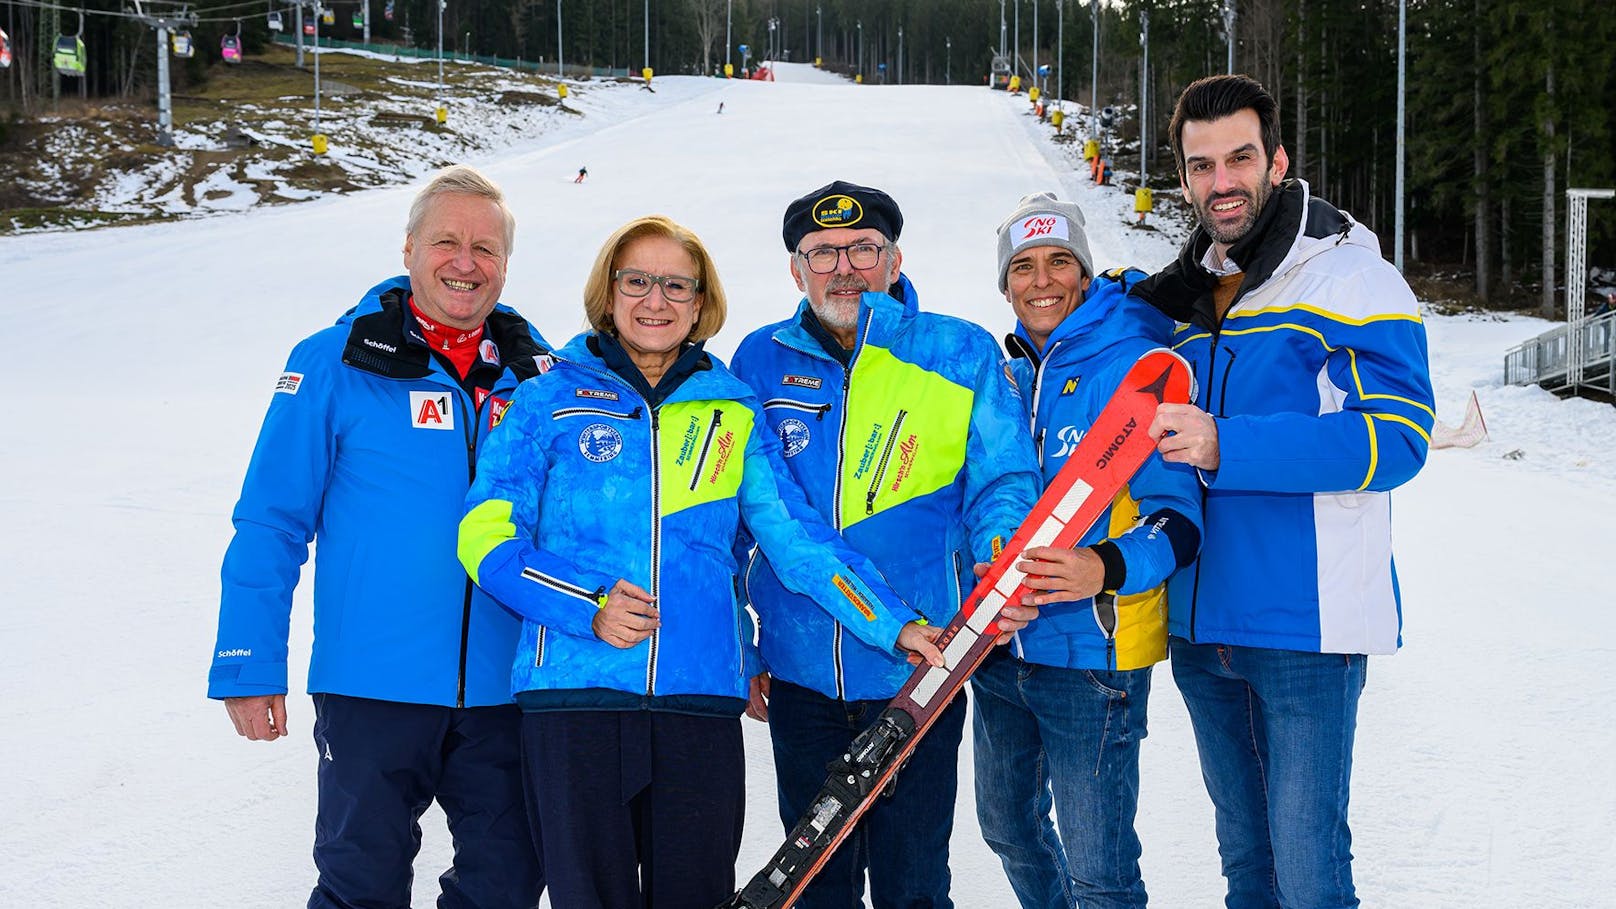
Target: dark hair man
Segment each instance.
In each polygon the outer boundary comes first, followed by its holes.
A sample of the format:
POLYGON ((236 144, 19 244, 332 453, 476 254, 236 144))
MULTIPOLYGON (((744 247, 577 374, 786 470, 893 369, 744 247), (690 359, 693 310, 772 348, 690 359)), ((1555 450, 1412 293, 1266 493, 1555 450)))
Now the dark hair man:
POLYGON ((1305 181, 1287 179, 1275 100, 1250 77, 1229 74, 1198 80, 1181 94, 1170 127, 1181 184, 1200 222, 1174 262, 1134 291, 1180 322, 1174 345, 1194 366, 1201 395, 1197 405, 1163 405, 1151 429, 1166 460, 1196 466, 1204 490, 1204 537, 1199 559, 1169 582, 1170 648, 1174 677, 1189 709, 1216 823, 1230 907, 1356 907, 1347 816, 1353 739, 1369 653, 1394 653, 1400 645, 1401 611, 1391 548, 1389 491, 1412 478, 1424 463, 1434 418, 1425 334, 1416 299, 1400 275, 1382 257, 1373 232, 1310 192, 1305 181))
POLYGON ((543 877, 522 799, 519 710, 510 698, 510 675, 521 621, 471 584, 456 556, 458 525, 478 450, 502 416, 518 382, 541 371, 545 343, 521 316, 499 303, 516 226, 498 188, 470 167, 443 170, 414 198, 402 254, 408 273, 376 285, 335 324, 297 345, 276 385, 233 516, 235 533, 224 559, 218 636, 207 695, 223 700, 239 735, 269 742, 288 734, 286 711, 288 631, 293 593, 312 541, 319 543, 314 574, 314 643, 307 684, 315 705, 314 740, 319 754, 314 859, 319 875, 309 909, 409 905, 413 862, 420 845, 419 817, 435 799, 446 813, 454 845, 454 866, 440 877, 442 909, 532 909, 543 890, 543 877))

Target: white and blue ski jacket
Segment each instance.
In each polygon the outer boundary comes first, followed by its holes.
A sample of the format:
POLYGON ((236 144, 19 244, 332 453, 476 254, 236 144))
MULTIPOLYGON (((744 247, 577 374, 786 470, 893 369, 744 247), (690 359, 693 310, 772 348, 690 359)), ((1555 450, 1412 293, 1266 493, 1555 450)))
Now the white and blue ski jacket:
MULTIPOLYGON (((761 399, 768 428, 783 444, 784 465, 805 490, 809 503, 859 551, 868 555, 920 620, 946 624, 974 584, 973 563, 991 560, 1028 513, 1040 490, 1038 466, 1020 404, 997 346, 985 330, 953 317, 919 312, 912 285, 902 275, 891 293, 864 293, 861 298, 856 344, 847 368, 804 327, 805 298, 793 318, 758 329, 745 339, 734 356, 735 372, 761 399)), ((782 585, 781 566, 766 548, 754 557, 745 574, 746 594, 759 615, 761 656, 772 675, 836 699, 884 699, 892 697, 913 669, 897 652, 866 646, 859 624, 782 585)))
POLYGON ((402 275, 375 286, 334 325, 297 344, 274 390, 233 517, 235 533, 223 560, 220 622, 207 693, 214 698, 286 693, 291 598, 312 540, 318 545, 314 576, 314 640, 308 678, 309 692, 444 706, 485 706, 510 702, 508 670, 519 626, 518 619, 472 586, 456 558, 456 529, 478 452, 520 380, 540 371, 546 344, 519 315, 501 304, 488 318, 481 357, 470 374, 489 392, 478 401, 430 353, 407 303, 410 281, 402 275))
MULTIPOLYGON (((1078 669, 1130 670, 1152 665, 1166 657, 1167 619, 1165 580, 1175 570, 1191 563, 1199 547, 1200 497, 1193 469, 1167 463, 1153 453, 1078 545, 1094 547, 1106 564, 1106 594, 1079 602, 1062 602, 1041 606, 1040 617, 1015 635, 1012 645, 1017 656, 1036 664, 1078 669)), ((1149 305, 1128 296, 1128 287, 1146 276, 1141 271, 1118 269, 1092 280, 1083 302, 1056 327, 1040 352, 1020 324, 1006 340, 1047 484, 1056 475, 1139 355, 1167 345, 1174 323, 1149 305)))
POLYGON ((1203 546, 1196 564, 1174 576, 1169 586, 1170 632, 1194 642, 1330 653, 1392 653, 1401 645, 1401 608, 1392 552, 1390 491, 1413 477, 1425 462, 1434 416, 1425 332, 1415 297, 1402 277, 1382 257, 1375 234, 1329 204, 1310 196, 1305 182, 1291 179, 1277 189, 1250 234, 1228 251, 1245 276, 1228 312, 1219 320, 1212 302, 1213 277, 1200 265, 1211 239, 1198 228, 1175 263, 1134 290, 1180 322, 1174 348, 1191 362, 1200 385, 1200 406, 1216 418, 1220 455, 1219 469, 1199 473, 1205 486, 1203 546))
POLYGON ((758 672, 750 618, 737 597, 740 522, 777 567, 786 589, 815 602, 856 631, 861 646, 902 661, 893 648, 902 625, 915 617, 865 557, 853 551, 809 505, 782 465, 779 441, 761 427, 761 408, 749 388, 698 347, 680 356, 698 358, 687 378, 655 405, 609 367, 598 338, 585 332, 559 351, 554 369, 523 386, 480 460, 460 530, 460 558, 479 585, 525 619, 510 684, 524 710, 645 709, 732 716, 742 712, 749 678, 758 672), (656 596, 661 625, 650 638, 628 649, 617 648, 595 637, 591 621, 610 589, 621 577, 656 596))

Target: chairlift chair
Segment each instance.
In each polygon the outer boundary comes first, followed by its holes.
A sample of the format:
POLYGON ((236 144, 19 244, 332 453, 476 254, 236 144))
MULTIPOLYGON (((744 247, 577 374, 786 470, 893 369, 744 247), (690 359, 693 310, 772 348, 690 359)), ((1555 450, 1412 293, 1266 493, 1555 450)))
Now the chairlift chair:
POLYGON ((316 33, 316 24, 312 17, 303 23, 303 34, 306 36, 314 36, 316 33))
POLYGON ((354 29, 363 29, 364 25, 364 16, 361 10, 356 9, 352 17, 352 25, 354 29))
POLYGON ((74 77, 83 77, 87 67, 87 53, 83 40, 75 35, 62 35, 57 40, 53 57, 53 65, 56 71, 62 75, 74 77))
POLYGON ((271 11, 268 15, 267 26, 269 31, 274 32, 283 32, 284 26, 280 12, 276 11, 271 11))
POLYGON ((330 7, 325 7, 322 11, 321 21, 326 25, 334 25, 335 21, 335 16, 334 9, 330 7))
POLYGON ((194 56, 194 43, 189 30, 175 30, 171 36, 171 47, 174 57, 182 59, 188 59, 194 56))
POLYGON ((224 35, 221 39, 221 56, 226 64, 238 64, 242 62, 242 55, 239 36, 235 35, 224 35))
POLYGON ((384 11, 384 19, 387 21, 393 21, 394 17, 394 0, 386 0, 384 11))
POLYGON ((9 36, 0 28, 0 69, 9 68, 12 62, 12 53, 9 36))

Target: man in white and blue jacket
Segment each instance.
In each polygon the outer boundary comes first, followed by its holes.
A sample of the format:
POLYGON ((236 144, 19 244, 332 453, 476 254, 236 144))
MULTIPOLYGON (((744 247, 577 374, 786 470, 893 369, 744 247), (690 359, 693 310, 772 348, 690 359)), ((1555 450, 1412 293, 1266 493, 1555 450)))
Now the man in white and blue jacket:
POLYGON ((1176 261, 1134 291, 1180 322, 1174 346, 1194 367, 1201 395, 1195 405, 1162 405, 1151 429, 1166 460, 1196 467, 1204 495, 1204 537, 1199 560, 1169 583, 1171 660, 1195 730, 1204 781, 1214 804, 1229 907, 1340 909, 1359 906, 1352 879, 1348 804, 1354 734, 1369 654, 1392 654, 1400 647, 1401 611, 1391 545, 1390 491, 1413 477, 1425 461, 1434 417, 1426 341, 1417 301, 1367 228, 1289 179, 1274 98, 1249 76, 1229 75, 1200 79, 1181 94, 1170 128, 1181 184, 1200 221, 1176 261))
MULTIPOLYGON (((1074 549, 1030 548, 1023 563, 1042 614, 1003 650, 990 655, 973 678, 976 803, 982 835, 999 857, 1023 909, 1141 909, 1147 904, 1134 819, 1138 805, 1140 744, 1144 738, 1153 664, 1167 657, 1165 578, 1192 560, 1199 545, 1199 497, 1193 472, 1153 455, 1112 501, 1107 510, 1074 549)), ((1174 323, 1127 292, 1145 273, 1120 269, 1096 277, 1080 206, 1043 192, 1025 197, 998 230, 999 287, 1017 315, 1016 331, 1005 340, 1047 483, 1053 478, 1139 356, 1167 344, 1174 323)))
POLYGON ((224 701, 238 733, 253 741, 287 736, 288 634, 293 591, 313 540, 319 545, 314 574, 314 641, 307 683, 315 705, 314 739, 319 757, 315 858, 319 878, 307 905, 312 909, 408 906, 421 814, 435 799, 448 817, 455 862, 441 877, 440 909, 532 909, 543 890, 543 876, 524 809, 519 758, 519 711, 511 701, 508 679, 521 621, 473 586, 456 558, 457 527, 479 448, 499 422, 518 382, 547 365, 546 345, 524 319, 499 301, 515 226, 498 188, 469 167, 441 172, 414 200, 406 232, 403 258, 410 274, 381 282, 332 326, 298 344, 277 382, 234 514, 235 533, 224 559, 219 627, 207 695, 224 701))
MULTIPOLYGON (((973 584, 973 563, 990 561, 1018 526, 1039 494, 1038 466, 1006 365, 990 335, 962 320, 920 311, 897 246, 903 218, 893 198, 879 190, 837 180, 790 203, 783 218, 783 238, 802 299, 791 318, 756 330, 741 343, 732 370, 758 393, 769 429, 780 437, 785 464, 815 509, 876 567, 919 618, 940 632, 973 584)), ((766 555, 758 552, 744 575, 745 593, 760 617, 760 652, 771 679, 766 709, 774 748, 781 818, 787 831, 808 809, 831 763, 867 727, 907 678, 913 668, 892 650, 866 645, 829 606, 789 590, 766 555)), ((961 696, 942 712, 901 773, 891 798, 881 799, 795 904, 806 909, 848 909, 861 905, 866 867, 874 906, 950 907, 948 860, 965 706, 961 696)), ((1016 606, 1000 626, 1019 628, 1036 610, 1016 606)), ((756 691, 750 713, 764 715, 763 691, 756 691)))

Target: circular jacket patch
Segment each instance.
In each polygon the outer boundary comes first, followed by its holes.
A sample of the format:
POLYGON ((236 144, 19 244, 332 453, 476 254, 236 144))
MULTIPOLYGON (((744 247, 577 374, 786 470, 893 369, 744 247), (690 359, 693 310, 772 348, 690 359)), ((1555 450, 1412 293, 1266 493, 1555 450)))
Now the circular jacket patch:
POLYGON ((605 462, 614 458, 621 452, 623 443, 620 433, 614 428, 602 423, 594 423, 586 427, 579 435, 578 443, 580 451, 585 458, 593 462, 605 462))
POLYGON ((778 427, 778 432, 783 448, 784 457, 789 458, 798 454, 808 446, 811 438, 809 429, 803 421, 793 418, 789 418, 782 421, 778 427))

